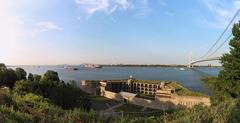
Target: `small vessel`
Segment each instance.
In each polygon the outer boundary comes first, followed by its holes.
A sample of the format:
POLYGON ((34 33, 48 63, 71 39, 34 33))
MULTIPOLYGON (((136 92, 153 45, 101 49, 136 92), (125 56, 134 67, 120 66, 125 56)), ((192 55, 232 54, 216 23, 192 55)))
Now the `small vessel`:
POLYGON ((102 68, 102 66, 98 65, 96 65, 95 68, 102 68))
POLYGON ((69 70, 75 71, 80 69, 79 68, 70 66, 65 66, 64 69, 69 70))
POLYGON ((184 68, 180 68, 181 71, 184 71, 186 69, 184 68))
POLYGON ((102 66, 101 65, 91 64, 86 64, 85 67, 88 68, 94 69, 95 68, 102 68, 102 66))

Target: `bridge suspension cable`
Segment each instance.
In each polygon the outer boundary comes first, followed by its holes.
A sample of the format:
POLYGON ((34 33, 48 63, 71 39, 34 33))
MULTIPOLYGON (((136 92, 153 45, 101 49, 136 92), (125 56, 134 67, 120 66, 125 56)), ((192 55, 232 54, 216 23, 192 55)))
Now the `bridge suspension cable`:
POLYGON ((222 46, 224 46, 225 43, 229 41, 232 36, 232 33, 231 33, 220 46, 213 52, 206 58, 208 58, 215 54, 222 46))
MULTIPOLYGON (((219 37, 212 46, 213 47, 209 47, 211 48, 202 56, 197 59, 201 59, 208 55, 212 50, 218 43, 222 38, 223 36, 227 31, 233 22, 236 18, 240 12, 240 8, 239 8, 236 13, 235 13, 233 17, 227 26, 224 30, 219 37)), ((220 49, 219 47, 218 49, 220 49)))

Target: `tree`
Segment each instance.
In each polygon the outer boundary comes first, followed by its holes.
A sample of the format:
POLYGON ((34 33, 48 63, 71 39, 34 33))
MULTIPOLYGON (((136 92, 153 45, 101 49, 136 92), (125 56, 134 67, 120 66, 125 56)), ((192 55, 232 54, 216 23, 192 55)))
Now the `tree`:
POLYGON ((10 69, 7 70, 6 83, 7 81, 6 85, 9 86, 10 89, 13 89, 14 86, 16 81, 17 81, 17 76, 14 70, 10 69))
POLYGON ((9 87, 11 89, 13 88, 15 83, 17 79, 17 76, 14 70, 10 69, 7 69, 6 65, 5 67, 5 64, 0 63, 0 86, 4 85, 9 87))
POLYGON ((60 80, 57 72, 49 70, 44 74, 44 75, 41 81, 55 81, 59 82, 60 80))
POLYGON ((69 85, 73 87, 77 87, 77 82, 74 80, 70 80, 69 83, 69 85))
POLYGON ((0 63, 0 85, 3 85, 4 80, 5 82, 4 78, 6 75, 7 71, 7 67, 4 65, 6 64, 0 63))
POLYGON ((28 78, 29 81, 34 81, 34 78, 32 73, 29 73, 28 78))
POLYGON ((230 44, 230 52, 226 54, 225 53, 221 59, 221 62, 223 66, 224 69, 220 72, 218 79, 219 88, 218 90, 222 92, 222 94, 233 97, 234 98, 240 97, 240 23, 235 23, 232 30, 233 37, 230 41, 229 46, 230 44))
POLYGON ((17 79, 17 77, 15 71, 11 69, 3 69, 5 70, 1 70, 0 73, 0 85, 4 85, 9 87, 11 90, 13 88, 15 83, 17 79))
POLYGON ((27 74, 24 69, 20 68, 16 68, 16 73, 18 80, 26 80, 26 76, 27 74))
POLYGON ((1 86, 5 84, 6 84, 6 83, 7 69, 0 68, 0 84, 1 86))
POLYGON ((41 75, 35 74, 33 76, 33 80, 37 82, 39 82, 41 79, 41 75))
POLYGON ((2 63, 0 63, 0 69, 7 69, 6 65, 2 63))

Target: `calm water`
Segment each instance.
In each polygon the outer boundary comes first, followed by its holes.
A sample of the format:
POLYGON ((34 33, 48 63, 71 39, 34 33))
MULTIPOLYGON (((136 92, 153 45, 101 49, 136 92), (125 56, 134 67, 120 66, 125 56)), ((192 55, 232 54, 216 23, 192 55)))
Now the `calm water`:
POLYGON ((179 68, 169 67, 106 67, 99 69, 81 69, 77 71, 70 71, 66 70, 62 67, 43 67, 37 68, 39 67, 20 66, 23 68, 29 73, 30 72, 34 74, 43 74, 48 70, 53 70, 58 72, 60 79, 65 81, 66 83, 70 80, 75 80, 80 83, 80 80, 100 80, 121 79, 126 79, 131 75, 136 78, 138 79, 153 80, 168 80, 177 81, 183 85, 184 86, 192 90, 209 94, 210 92, 209 90, 204 87, 203 83, 200 79, 201 77, 208 76, 217 76, 220 70, 219 68, 201 68, 187 69, 183 71, 179 70, 179 68))

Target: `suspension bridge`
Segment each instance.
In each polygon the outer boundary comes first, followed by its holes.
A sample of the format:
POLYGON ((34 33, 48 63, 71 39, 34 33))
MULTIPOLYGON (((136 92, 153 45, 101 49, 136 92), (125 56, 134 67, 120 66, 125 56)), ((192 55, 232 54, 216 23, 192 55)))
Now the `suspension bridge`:
POLYGON ((216 60, 220 60, 222 58, 220 57, 211 57, 213 58, 200 59, 201 60, 191 61, 188 66, 189 68, 193 68, 194 66, 194 64, 202 62, 212 61, 216 60))
POLYGON ((227 42, 231 39, 232 35, 232 33, 230 33, 230 34, 216 49, 217 44, 219 44, 219 43, 224 36, 224 34, 226 34, 228 30, 231 26, 236 18, 240 12, 240 9, 238 9, 231 20, 227 26, 221 34, 217 39, 215 42, 204 55, 194 60, 190 54, 188 65, 189 68, 193 68, 194 66, 194 64, 204 62, 211 61, 220 60, 221 58, 221 56, 217 56, 213 57, 213 55, 215 55, 217 51, 223 47, 226 43, 227 42))

